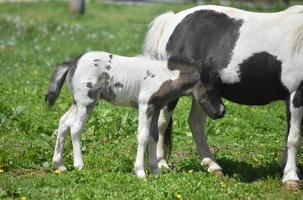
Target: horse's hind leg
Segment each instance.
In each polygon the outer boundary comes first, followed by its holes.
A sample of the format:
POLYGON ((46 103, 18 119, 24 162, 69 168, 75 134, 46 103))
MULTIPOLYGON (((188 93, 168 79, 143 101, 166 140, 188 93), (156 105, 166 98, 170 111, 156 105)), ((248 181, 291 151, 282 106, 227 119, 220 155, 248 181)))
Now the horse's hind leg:
POLYGON ((300 146, 301 134, 301 128, 303 112, 303 104, 298 104, 293 102, 296 102, 296 97, 295 93, 292 93, 290 97, 289 106, 288 104, 289 118, 289 129, 287 138, 287 142, 285 152, 286 166, 285 164, 283 179, 283 186, 287 189, 298 189, 299 187, 299 181, 297 164, 297 153, 300 146))
POLYGON ((59 126, 57 130, 57 139, 54 152, 53 158, 53 162, 55 166, 55 168, 61 170, 61 171, 65 171, 66 169, 63 163, 63 154, 64 148, 65 138, 69 130, 70 123, 71 119, 70 119, 73 109, 75 109, 75 108, 74 104, 60 119, 59 124, 59 126))
POLYGON ((223 175, 221 167, 218 165, 210 151, 209 147, 207 143, 207 139, 205 133, 206 118, 207 118, 206 114, 204 112, 198 102, 193 99, 192 101, 192 105, 188 120, 189 124, 190 127, 193 134, 194 140, 196 144, 199 155, 202 160, 201 165, 206 168, 208 172, 215 172, 216 175, 221 176, 223 175))

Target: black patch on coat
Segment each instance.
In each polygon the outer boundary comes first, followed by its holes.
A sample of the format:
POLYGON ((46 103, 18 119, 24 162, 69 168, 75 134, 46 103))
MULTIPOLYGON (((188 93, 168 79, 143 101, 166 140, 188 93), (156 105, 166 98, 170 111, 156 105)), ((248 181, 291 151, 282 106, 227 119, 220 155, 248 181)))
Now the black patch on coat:
POLYGON ((212 67, 217 70, 226 67, 230 61, 233 49, 239 36, 239 30, 242 25, 242 20, 233 19, 225 14, 210 10, 200 10, 186 16, 176 27, 174 31, 170 37, 166 46, 166 50, 169 56, 169 59, 178 62, 197 65, 199 63, 209 64, 206 62, 211 62, 212 67))
POLYGON ((95 59, 94 62, 98 62, 102 60, 100 59, 95 59))
POLYGON ((98 67, 98 64, 96 63, 93 65, 96 67, 98 67))
POLYGON ((303 106, 303 82, 302 80, 298 88, 297 89, 292 102, 294 107, 297 108, 303 106))
POLYGON ((154 78, 155 76, 155 74, 150 72, 148 69, 146 72, 146 76, 144 78, 145 81, 148 77, 154 78))
POLYGON ((264 105, 269 103, 275 100, 285 100, 289 97, 289 92, 281 82, 281 67, 282 63, 274 56, 266 52, 259 52, 261 53, 256 53, 247 59, 242 62, 239 66, 240 70, 240 82, 233 84, 221 84, 217 87, 222 97, 241 104, 252 105, 264 105))
POLYGON ((92 88, 93 87, 91 82, 87 82, 86 86, 89 88, 92 88))
POLYGON ((112 59, 113 57, 112 53, 111 55, 110 53, 109 58, 112 59))
POLYGON ((111 67, 110 65, 106 65, 105 69, 106 68, 108 71, 112 68, 111 67))
POLYGON ((88 95, 87 93, 88 97, 89 97, 94 100, 97 100, 99 98, 100 94, 100 86, 96 85, 93 87, 89 90, 88 91, 88 95))
POLYGON ((113 78, 111 78, 109 74, 105 72, 102 72, 99 78, 100 86, 100 98, 102 98, 109 101, 113 101, 115 99, 116 95, 113 90, 110 83, 113 82, 113 78))
POLYGON ((118 82, 117 81, 114 85, 114 87, 119 88, 123 88, 124 85, 122 83, 118 82))

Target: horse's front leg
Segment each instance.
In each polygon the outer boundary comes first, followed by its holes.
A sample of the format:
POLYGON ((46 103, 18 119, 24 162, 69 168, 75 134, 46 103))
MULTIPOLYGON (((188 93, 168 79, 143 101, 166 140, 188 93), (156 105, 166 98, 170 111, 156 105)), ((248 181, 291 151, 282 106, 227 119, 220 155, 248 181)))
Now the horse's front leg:
POLYGON ((283 180, 283 186, 287 189, 298 189, 300 185, 299 182, 297 163, 297 153, 300 146, 301 141, 301 126, 302 122, 303 110, 302 103, 299 104, 301 105, 294 105, 294 101, 295 93, 291 93, 290 99, 288 103, 288 131, 287 140, 285 148, 285 158, 284 158, 286 162, 284 170, 283 180))
POLYGON ((206 168, 208 172, 215 172, 215 174, 219 176, 223 176, 222 169, 217 163, 214 158, 211 152, 207 143, 207 139, 205 133, 205 128, 207 116, 197 101, 193 99, 192 101, 192 105, 188 120, 197 148, 200 157, 202 161, 201 160, 201 165, 206 168))
POLYGON ((134 170, 135 174, 140 178, 145 178, 146 176, 144 169, 144 156, 146 148, 150 140, 150 133, 149 135, 152 118, 152 116, 147 115, 147 105, 145 104, 141 104, 139 105, 138 114, 138 124, 137 143, 138 141, 136 160, 135 159, 134 170))

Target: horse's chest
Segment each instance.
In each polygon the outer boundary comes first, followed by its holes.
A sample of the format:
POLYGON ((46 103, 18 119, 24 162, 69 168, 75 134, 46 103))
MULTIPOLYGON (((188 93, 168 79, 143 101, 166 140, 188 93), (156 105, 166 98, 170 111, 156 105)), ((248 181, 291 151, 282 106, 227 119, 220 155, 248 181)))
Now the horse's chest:
MULTIPOLYGON (((289 93, 287 89, 283 85, 281 82, 281 62, 275 57, 265 52, 260 52, 262 53, 257 53, 242 62, 239 66, 238 70, 239 81, 234 83, 224 83, 224 80, 221 85, 220 83, 217 87, 220 92, 221 96, 232 101, 243 104, 254 105, 263 105, 275 100, 286 99, 289 93)), ((224 76, 224 73, 220 75, 224 76)))

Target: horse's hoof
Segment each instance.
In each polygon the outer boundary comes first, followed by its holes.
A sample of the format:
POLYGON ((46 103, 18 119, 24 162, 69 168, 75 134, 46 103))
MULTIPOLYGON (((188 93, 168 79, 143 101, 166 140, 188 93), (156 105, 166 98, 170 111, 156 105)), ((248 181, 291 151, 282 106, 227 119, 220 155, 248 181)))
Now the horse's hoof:
POLYGON ((282 187, 286 190, 296 190, 300 189, 300 182, 298 181, 293 180, 289 180, 284 182, 282 187))
POLYGON ((218 171, 214 171, 215 175, 218 177, 224 177, 224 175, 222 171, 220 170, 216 170, 218 171))

